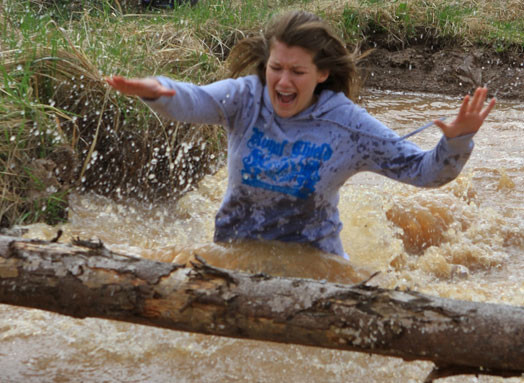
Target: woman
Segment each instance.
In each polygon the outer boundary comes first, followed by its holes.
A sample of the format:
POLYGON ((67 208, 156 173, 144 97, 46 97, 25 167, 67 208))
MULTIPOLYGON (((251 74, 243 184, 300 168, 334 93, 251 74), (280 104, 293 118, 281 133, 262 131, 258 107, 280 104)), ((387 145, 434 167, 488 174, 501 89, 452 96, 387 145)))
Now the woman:
POLYGON ((342 226, 337 208, 340 188, 349 177, 360 171, 372 171, 402 182, 425 187, 440 186, 452 180, 460 173, 473 148, 472 136, 476 133, 495 104, 494 99, 484 108, 487 92, 485 88, 478 88, 473 97, 465 97, 457 117, 448 125, 441 121, 434 122, 445 134, 433 150, 423 151, 414 144, 404 140, 354 103, 359 85, 354 57, 324 21, 312 14, 294 10, 273 20, 262 35, 242 40, 231 52, 232 78, 203 86, 176 82, 164 77, 138 79, 108 78, 107 83, 124 94, 139 96, 156 111, 166 117, 180 121, 224 125, 228 133, 228 187, 215 221, 215 242, 245 240, 273 240, 308 244, 325 252, 346 257, 339 236, 342 226), (257 74, 237 77, 251 70, 257 74))

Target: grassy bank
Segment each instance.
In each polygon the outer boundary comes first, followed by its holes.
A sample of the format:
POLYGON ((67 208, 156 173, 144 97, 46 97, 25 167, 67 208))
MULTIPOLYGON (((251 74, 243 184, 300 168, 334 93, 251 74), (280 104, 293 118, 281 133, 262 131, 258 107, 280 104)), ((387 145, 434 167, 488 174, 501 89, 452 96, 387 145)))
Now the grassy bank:
POLYGON ((73 190, 92 191, 115 198, 133 197, 153 202, 166 198, 175 198, 225 158, 225 142, 222 129, 211 126, 194 126, 164 121, 156 117, 141 102, 109 91, 103 80, 104 75, 117 74, 135 77, 162 73, 181 80, 204 83, 224 77, 227 73, 225 62, 231 47, 244 36, 258 32, 271 15, 285 8, 304 8, 320 14, 333 23, 350 46, 372 47, 378 39, 393 49, 424 41, 440 45, 482 45, 498 52, 513 51, 524 52, 524 4, 521 0, 493 1, 412 0, 400 1, 368 0, 359 1, 295 0, 234 0, 227 2, 216 0, 201 0, 195 8, 185 5, 166 10, 144 9, 129 0, 53 0, 2 0, 0 19, 0 48, 2 81, 0 85, 0 206, 1 226, 40 221, 56 223, 67 218, 67 195, 73 190))

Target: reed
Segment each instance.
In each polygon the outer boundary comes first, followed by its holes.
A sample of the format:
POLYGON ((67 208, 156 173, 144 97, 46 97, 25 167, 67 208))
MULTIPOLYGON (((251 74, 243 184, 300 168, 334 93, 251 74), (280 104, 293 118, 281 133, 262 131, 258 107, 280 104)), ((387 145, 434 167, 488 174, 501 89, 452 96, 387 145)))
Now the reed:
POLYGON ((405 46, 421 39, 433 39, 441 44, 481 44, 502 52, 506 50, 524 50, 524 3, 520 0, 469 0, 460 2, 452 0, 407 0, 394 2, 383 0, 202 0, 195 6, 181 5, 169 10, 145 9, 132 0, 3 0, 0 12, 0 127, 0 227, 39 221, 54 223, 67 219, 67 197, 72 190, 91 191, 116 198, 135 197, 153 202, 167 198, 177 198, 202 176, 223 162, 225 155, 225 138, 221 128, 210 126, 193 126, 164 121, 151 113, 139 100, 124 97, 109 90, 102 78, 107 75, 143 76, 165 74, 181 80, 204 83, 224 77, 227 72, 226 62, 230 49, 239 39, 258 32, 270 16, 284 9, 301 8, 315 12, 332 21, 350 45, 365 45, 372 35, 384 34, 391 45, 405 46))

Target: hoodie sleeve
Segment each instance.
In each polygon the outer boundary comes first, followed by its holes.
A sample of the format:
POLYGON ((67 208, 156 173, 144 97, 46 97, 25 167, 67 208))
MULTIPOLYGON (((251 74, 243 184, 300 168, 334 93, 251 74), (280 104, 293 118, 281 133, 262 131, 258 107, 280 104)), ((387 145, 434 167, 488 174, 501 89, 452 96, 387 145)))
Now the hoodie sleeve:
POLYGON ((473 149, 472 134, 449 139, 443 136, 435 147, 431 150, 425 151, 412 142, 405 140, 400 140, 398 135, 362 109, 358 120, 357 129, 361 134, 354 135, 359 155, 359 160, 357 168, 378 173, 401 182, 423 187, 434 187, 441 186, 455 179, 460 173, 467 161, 473 149))
POLYGON ((156 112, 166 118, 184 122, 222 125, 230 129, 239 118, 246 118, 245 114, 251 110, 250 105, 253 101, 256 86, 254 78, 227 79, 201 86, 189 83, 178 82, 166 77, 160 76, 155 78, 166 88, 175 90, 176 94, 171 97, 162 96, 154 100, 142 100, 156 112))

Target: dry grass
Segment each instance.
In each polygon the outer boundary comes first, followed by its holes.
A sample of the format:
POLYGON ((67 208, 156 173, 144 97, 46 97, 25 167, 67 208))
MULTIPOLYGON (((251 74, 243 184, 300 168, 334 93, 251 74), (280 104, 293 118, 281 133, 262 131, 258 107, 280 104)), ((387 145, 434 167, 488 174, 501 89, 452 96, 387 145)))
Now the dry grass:
MULTIPOLYGON (((16 223, 44 220, 53 224, 66 217, 67 193, 74 188, 119 198, 129 196, 152 201, 177 196, 198 180, 208 167, 219 159, 218 151, 223 147, 223 137, 216 127, 175 124, 150 117, 147 108, 138 100, 121 97, 107 87, 97 66, 86 53, 90 43, 74 44, 67 33, 61 32, 64 38, 65 47, 52 49, 43 46, 31 52, 4 51, 4 70, 12 79, 13 89, 4 83, 0 89, 8 97, 1 102, 2 113, 0 117, 5 134, 0 141, 0 189, 3 197, 0 206, 4 227, 16 223)), ((182 59, 176 60, 180 75, 184 76, 186 72, 199 69, 192 57, 202 46, 197 40, 181 34, 157 28, 143 32, 142 38, 151 38, 155 43, 148 46, 150 50, 159 52, 152 61, 144 64, 160 67, 174 61, 173 54, 182 59)))

